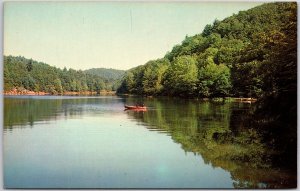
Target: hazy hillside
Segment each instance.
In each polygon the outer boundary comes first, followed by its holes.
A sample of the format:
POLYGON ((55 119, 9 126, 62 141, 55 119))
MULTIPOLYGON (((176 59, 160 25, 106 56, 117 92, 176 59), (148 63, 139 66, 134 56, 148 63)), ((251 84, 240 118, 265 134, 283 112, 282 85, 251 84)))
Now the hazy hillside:
POLYGON ((124 75, 125 71, 123 70, 112 69, 100 68, 94 68, 86 70, 83 72, 90 74, 99 76, 106 79, 110 79, 115 80, 119 79, 124 75))

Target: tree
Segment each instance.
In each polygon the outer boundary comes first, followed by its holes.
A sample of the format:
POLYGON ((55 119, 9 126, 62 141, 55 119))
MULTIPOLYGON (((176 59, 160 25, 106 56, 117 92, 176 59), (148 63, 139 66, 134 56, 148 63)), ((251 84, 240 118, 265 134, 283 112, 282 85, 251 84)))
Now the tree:
POLYGON ((204 29, 202 33, 204 37, 205 36, 209 36, 212 32, 212 28, 213 29, 212 25, 208 24, 207 24, 204 29))
POLYGON ((169 95, 188 96, 192 96, 195 92, 198 79, 197 77, 198 75, 198 69, 196 63, 196 59, 190 56, 181 56, 177 58, 171 64, 166 71, 166 72, 163 84, 164 84, 164 91, 169 95))
POLYGON ((57 93, 62 94, 63 92, 62 83, 61 85, 61 80, 59 79, 55 79, 53 83, 54 83, 54 87, 57 93))
POLYGON ((22 84, 25 89, 30 90, 34 90, 35 86, 35 81, 30 75, 26 75, 22 80, 22 84))
POLYGON ((53 95, 56 95, 57 94, 57 90, 56 92, 54 85, 46 85, 45 90, 47 92, 53 95))
POLYGON ((150 61, 145 65, 144 69, 142 82, 143 88, 143 93, 147 95, 155 95, 160 94, 163 89, 163 85, 162 82, 163 76, 169 66, 169 61, 166 59, 159 59, 161 60, 150 61))
POLYGON ((30 59, 26 66, 28 72, 30 72, 33 68, 33 63, 32 59, 30 59))
POLYGON ((241 97, 257 97, 257 98, 262 96, 263 86, 264 83, 260 74, 261 67, 261 63, 257 61, 250 61, 252 62, 248 62, 240 64, 235 64, 232 69, 233 93, 238 96, 241 97))
POLYGON ((198 91, 198 95, 201 97, 213 97, 228 96, 231 88, 230 75, 230 71, 228 67, 223 64, 217 65, 213 63, 209 63, 208 65, 199 69, 199 76, 198 91))

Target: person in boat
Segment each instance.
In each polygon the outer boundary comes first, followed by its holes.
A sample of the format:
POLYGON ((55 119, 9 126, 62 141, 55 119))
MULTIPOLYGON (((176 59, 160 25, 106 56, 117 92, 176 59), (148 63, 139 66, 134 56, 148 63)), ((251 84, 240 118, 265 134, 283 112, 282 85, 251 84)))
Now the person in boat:
POLYGON ((136 107, 145 107, 145 105, 143 104, 135 104, 136 107))

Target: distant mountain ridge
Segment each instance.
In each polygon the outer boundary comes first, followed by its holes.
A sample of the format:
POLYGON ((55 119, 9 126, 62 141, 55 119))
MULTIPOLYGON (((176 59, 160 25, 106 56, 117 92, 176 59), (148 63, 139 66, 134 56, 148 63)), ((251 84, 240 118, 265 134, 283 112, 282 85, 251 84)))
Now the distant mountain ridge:
POLYGON ((110 79, 115 80, 119 79, 125 74, 125 70, 121 70, 109 68, 110 69, 106 68, 93 68, 91 69, 85 70, 84 72, 88 74, 96 75, 106 79, 110 79))

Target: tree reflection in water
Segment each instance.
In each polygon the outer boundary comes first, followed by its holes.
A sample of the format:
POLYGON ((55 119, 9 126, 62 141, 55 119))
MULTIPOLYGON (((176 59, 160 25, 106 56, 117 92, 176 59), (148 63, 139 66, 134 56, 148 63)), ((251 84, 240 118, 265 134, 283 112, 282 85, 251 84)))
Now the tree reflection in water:
MULTIPOLYGON (((143 113, 131 112, 127 114, 134 116, 134 118, 147 124, 149 129, 155 129, 170 134, 173 140, 181 145, 186 152, 191 152, 201 155, 206 164, 210 164, 214 167, 220 167, 230 172, 233 180, 234 188, 292 188, 296 187, 297 176, 296 149, 291 149, 287 152, 281 148, 286 148, 283 141, 275 140, 280 136, 287 137, 294 132, 284 131, 273 132, 272 127, 263 124, 256 120, 255 105, 232 102, 215 102, 172 99, 145 99, 144 101, 150 108, 147 112, 143 113), (277 147, 280 142, 281 146, 277 147)), ((128 98, 129 103, 131 98, 128 98)), ((276 127, 282 129, 283 127, 276 127)))

